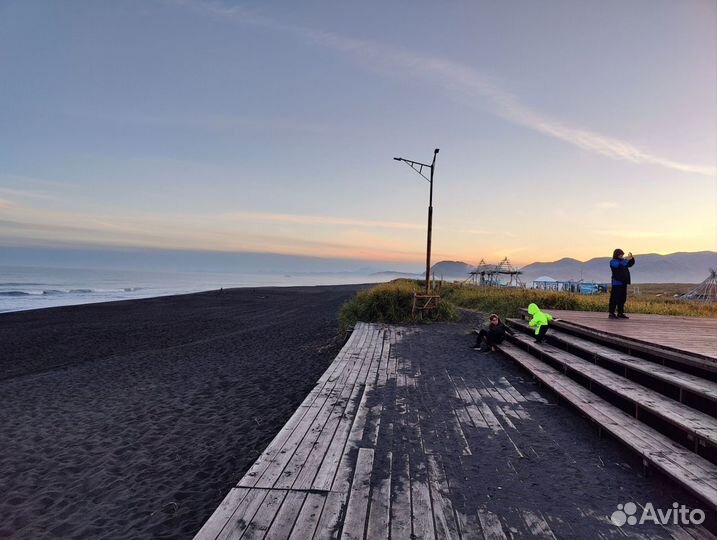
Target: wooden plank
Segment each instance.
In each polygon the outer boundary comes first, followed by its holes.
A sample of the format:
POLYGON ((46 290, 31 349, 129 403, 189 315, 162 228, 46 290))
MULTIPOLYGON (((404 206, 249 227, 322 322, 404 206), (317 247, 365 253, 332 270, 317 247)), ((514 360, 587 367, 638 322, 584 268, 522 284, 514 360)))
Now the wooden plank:
MULTIPOLYGON (((348 437, 355 418, 355 414, 363 399, 365 378, 369 372, 367 361, 371 362, 373 358, 364 360, 357 373, 353 374, 350 380, 353 386, 345 408, 339 420, 332 437, 320 463, 309 463, 309 467, 317 467, 316 473, 312 481, 311 488, 316 489, 330 490, 333 483, 342 458, 348 437)), ((308 474, 298 479, 298 486, 307 485, 309 478, 308 474)), ((323 444, 317 449, 318 453, 323 450, 323 444)))
MULTIPOLYGON (((453 399, 451 405, 452 414, 448 419, 447 423, 450 430, 453 432, 456 439, 460 441, 462 445, 461 453, 465 456, 472 454, 468 441, 462 428, 472 426, 472 422, 468 413, 456 389, 454 384, 451 384, 451 391, 453 399)), ((449 372, 446 369, 444 372, 448 380, 453 383, 449 372)))
MULTIPOLYGON (((324 429, 328 426, 331 415, 342 414, 342 405, 337 406, 336 403, 342 403, 339 396, 331 396, 321 408, 310 428, 298 443, 291 456, 282 469, 280 460, 276 461, 277 466, 268 470, 262 478, 262 482, 271 483, 274 488, 291 488, 295 483, 307 460, 312 453, 320 460, 319 452, 314 452, 315 447, 320 439, 324 429)), ((306 473, 312 476, 308 480, 308 485, 312 483, 316 470, 306 473)))
POLYGON ((510 407, 506 407, 502 404, 506 403, 502 395, 493 388, 485 384, 482 380, 483 388, 479 390, 483 397, 489 397, 493 400, 495 404, 493 408, 496 412, 498 417, 500 417, 502 425, 510 427, 512 429, 518 431, 509 416, 513 416, 517 420, 519 418, 510 407))
MULTIPOLYGON (((317 438, 313 443, 306 459, 292 486, 297 489, 315 489, 314 484, 317 475, 325 460, 327 459, 327 453, 335 437, 342 420, 355 410, 355 402, 359 397, 361 389, 358 385, 354 384, 346 387, 352 393, 344 398, 344 394, 339 398, 344 405, 334 407, 328 420, 317 438)), ((335 470, 338 459, 333 456, 328 457, 333 460, 335 470)))
POLYGON ((346 409, 350 404, 349 400, 353 394, 356 385, 355 383, 362 366, 362 362, 356 362, 341 386, 339 395, 332 399, 328 399, 317 416, 312 427, 302 440, 274 485, 279 488, 287 488, 291 487, 309 489, 312 484, 325 455, 327 449, 333 438, 340 421, 346 409))
POLYGON ((483 400, 480 394, 476 388, 466 385, 464 380, 460 378, 461 381, 472 401, 478 409, 488 427, 495 433, 499 433, 504 430, 503 427, 497 417, 495 416, 490 408, 483 400))
POLYGON ((717 319, 637 314, 630 314, 630 321, 610 321, 605 313, 550 310, 551 315, 562 320, 550 324, 557 328, 561 328, 611 342, 631 349, 652 354, 676 362, 680 362, 712 371, 717 371, 717 319))
POLYGON ((514 398, 516 402, 520 403, 529 401, 528 399, 518 392, 508 379, 504 377, 499 377, 498 382, 502 388, 506 389, 514 398))
POLYGON ((342 518, 344 514, 344 509, 346 505, 346 500, 347 494, 331 492, 327 494, 326 499, 316 531, 312 540, 338 540, 342 524, 342 518))
POLYGON ((240 507, 250 490, 246 488, 232 488, 217 508, 193 539, 198 540, 215 540, 227 523, 240 507))
POLYGON ((449 487, 442 464, 439 457, 434 455, 427 455, 429 480, 433 502, 432 507, 437 539, 456 540, 460 539, 459 529, 456 517, 450 497, 449 487))
POLYGON ((391 503, 390 510, 391 538, 394 539, 410 538, 412 533, 411 522, 411 496, 410 473, 410 460, 409 455, 405 454, 398 459, 399 466, 396 466, 396 461, 392 461, 391 503))
POLYGON ((275 518, 287 494, 287 490, 270 490, 267 494, 264 500, 248 523, 241 540, 259 540, 263 539, 275 518))
POLYGON ((365 427, 367 422, 368 410, 367 401, 369 396, 372 395, 375 389, 376 379, 378 371, 377 364, 380 359, 380 350, 377 358, 375 349, 370 368, 366 376, 366 384, 357 410, 353 422, 331 489, 334 491, 346 491, 351 483, 351 470, 353 469, 351 456, 353 450, 357 449, 363 437, 365 427))
POLYGON ((374 449, 360 448, 358 452, 356 467, 351 486, 345 520, 344 520, 341 538, 343 540, 363 540, 366 526, 370 492, 370 480, 374 457, 374 449))
POLYGON ((458 396, 464 405, 466 412, 472 423, 477 428, 484 428, 488 430, 489 426, 484 417, 474 402, 467 390, 464 379, 457 377, 448 376, 458 396))
POLYGON ((517 394, 522 401, 526 400, 503 378, 505 383, 499 381, 497 383, 489 379, 488 382, 493 385, 494 390, 499 394, 510 409, 514 417, 521 420, 530 420, 530 415, 524 410, 519 401, 515 396, 517 394))
POLYGON ((364 386, 361 384, 356 384, 353 391, 346 409, 340 420, 336 431, 320 465, 312 484, 312 489, 325 490, 330 490, 338 470, 339 466, 355 415, 355 413, 364 394, 364 386))
MULTIPOLYGON (((589 418, 597 423, 666 474, 679 484, 690 491, 713 508, 717 506, 717 482, 706 480, 703 471, 717 472, 717 466, 695 454, 673 451, 673 441, 606 402, 566 376, 547 366, 527 353, 509 344, 505 343, 499 346, 502 350, 589 418), (658 451, 660 442, 667 448, 667 452, 658 451), (645 434, 652 436, 647 441, 645 434)), ((713 478, 713 474, 708 474, 707 478, 713 478)))
POLYGON ((347 362, 351 357, 356 358, 355 351, 361 350, 365 341, 371 330, 370 325, 359 322, 354 329, 349 338, 335 358, 327 369, 317 381, 317 386, 330 379, 337 371, 337 369, 342 369, 344 364, 353 362, 347 362))
MULTIPOLYGON (((336 387, 343 389, 343 385, 354 372, 354 368, 359 367, 359 373, 368 369, 367 363, 371 360, 367 356, 365 348, 357 352, 360 356, 355 365, 350 370, 344 369, 342 375, 328 392, 323 401, 318 401, 312 406, 314 410, 313 414, 307 414, 287 440, 279 452, 265 467, 264 471, 257 480, 257 484, 266 487, 273 487, 275 482, 279 479, 299 448, 307 433, 313 428, 315 434, 319 433, 325 422, 329 411, 323 407, 327 404, 331 405, 336 397, 336 387)), ((367 347, 372 349, 379 338, 378 329, 371 328, 367 337, 367 347)), ((295 460, 289 472, 293 476, 299 466, 305 460, 307 448, 305 448, 295 460)))
POLYGON ((537 345, 527 338, 515 335, 512 339, 520 343, 530 350, 534 350, 567 367, 615 394, 644 408, 684 431, 695 435, 706 441, 709 445, 717 446, 717 419, 711 416, 674 401, 653 390, 646 388, 623 377, 555 347, 545 344, 537 345))
MULTIPOLYGON (((368 517, 368 522, 366 536, 367 539, 376 540, 384 538, 388 540, 390 533, 389 525, 390 521, 391 493, 392 459, 392 452, 387 452, 388 470, 386 476, 374 481, 374 485, 372 491, 368 517)), ((373 477, 376 478, 376 471, 374 470, 373 477)))
POLYGON ((417 455, 424 459, 411 459, 411 476, 410 481, 411 489, 412 511, 411 517, 413 530, 413 540, 432 540, 436 538, 434 524, 430 490, 427 469, 425 461, 425 455, 421 453, 417 453, 417 455))
POLYGON ((262 504, 269 491, 264 489, 251 488, 234 513, 227 522, 225 526, 217 537, 217 540, 235 540, 241 537, 257 511, 262 504))
POLYGON ((507 540, 506 534, 504 532, 498 516, 484 508, 480 508, 477 512, 485 540, 507 540))
MULTIPOLYGON (((296 412, 240 481, 239 486, 250 487, 258 485, 268 468, 283 470, 283 466, 293 455, 294 451, 318 414, 322 405, 328 400, 336 385, 340 383, 351 372, 346 363, 341 363, 335 366, 335 370, 331 380, 326 380, 319 393, 312 398, 307 398, 296 412)), ((359 335, 365 340, 371 336, 370 328, 366 326, 366 331, 359 335)), ((271 480, 265 479, 262 483, 262 487, 272 487, 271 480)), ((275 469, 270 478, 274 481, 278 476, 275 469)), ((346 353, 341 357, 346 358, 349 348, 345 347, 341 350, 346 353)))
POLYGON ((484 540, 485 536, 483 534, 481 525, 477 515, 473 513, 465 513, 456 511, 457 518, 462 540, 484 540))
MULTIPOLYGON (((566 333, 552 330, 550 334, 551 339, 558 342, 569 352, 573 349, 592 355, 597 359, 640 373, 649 377, 686 390, 709 400, 717 402, 717 386, 714 381, 709 381, 701 377, 689 374, 652 361, 646 360, 566 333)), ((525 331, 531 330, 524 321, 516 319, 509 319, 511 325, 525 331)))
POLYGON ((536 538, 547 540, 556 540, 556 538, 550 527, 542 515, 538 513, 526 510, 522 510, 522 515, 523 519, 532 535, 536 538))
POLYGON ((323 509, 326 498, 326 494, 308 493, 306 496, 303 504, 289 536, 289 540, 305 540, 313 538, 315 532, 323 509))
POLYGON ((272 523, 265 536, 265 540, 285 540, 290 538, 293 529, 307 496, 307 492, 295 491, 289 491, 283 501, 272 523))
MULTIPOLYGON (((377 368, 376 391, 382 392, 388 380, 390 344, 390 331, 386 330, 382 343, 382 347, 377 368)), ((378 439, 378 435, 380 427, 380 418, 384 406, 383 399, 377 399, 376 403, 369 409, 368 416, 368 445, 375 447, 378 439)))

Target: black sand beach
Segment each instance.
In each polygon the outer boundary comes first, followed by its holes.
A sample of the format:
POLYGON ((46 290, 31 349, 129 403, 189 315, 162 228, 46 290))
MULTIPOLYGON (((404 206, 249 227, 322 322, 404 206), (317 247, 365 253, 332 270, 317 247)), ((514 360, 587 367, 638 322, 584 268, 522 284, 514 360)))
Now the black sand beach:
POLYGON ((340 305, 362 286, 332 286, 227 290, 160 298, 0 314, 0 479, 0 538, 25 539, 190 539, 298 406, 342 346, 336 318, 340 305))

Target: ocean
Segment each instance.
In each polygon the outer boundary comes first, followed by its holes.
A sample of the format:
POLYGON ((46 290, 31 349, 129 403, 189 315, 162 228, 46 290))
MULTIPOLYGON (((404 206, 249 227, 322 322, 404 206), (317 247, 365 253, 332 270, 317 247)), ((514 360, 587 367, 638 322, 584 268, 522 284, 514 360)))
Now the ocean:
POLYGON ((365 283, 385 281, 387 277, 348 273, 232 273, 210 272, 160 272, 117 270, 25 267, 0 265, 0 312, 18 311, 61 306, 144 298, 198 292, 223 288, 272 286, 303 286, 365 283))

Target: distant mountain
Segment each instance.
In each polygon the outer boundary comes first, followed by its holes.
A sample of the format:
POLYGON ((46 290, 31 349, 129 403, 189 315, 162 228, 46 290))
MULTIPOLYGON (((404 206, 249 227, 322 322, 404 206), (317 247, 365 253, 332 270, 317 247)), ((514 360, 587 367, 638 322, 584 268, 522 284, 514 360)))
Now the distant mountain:
MULTIPOLYGON (((700 252, 680 252, 666 255, 652 254, 636 254, 636 263, 631 272, 632 282, 637 283, 700 283, 707 277, 710 268, 717 268, 717 252, 710 251, 700 252)), ((565 258, 551 262, 536 262, 522 267, 521 280, 529 286, 537 277, 547 276, 557 280, 580 280, 602 282, 610 282, 609 257, 598 257, 583 262, 573 258, 565 258)), ((441 278, 450 280, 465 279, 475 267, 461 261, 440 261, 431 268, 436 278, 441 278)), ((402 272, 381 272, 373 275, 384 275, 389 278, 404 277, 423 279, 424 272, 414 274, 402 272)))
MULTIPOLYGON (((432 274, 438 279, 442 278, 445 279, 466 278, 468 275, 475 267, 460 261, 441 261, 432 266, 432 274)), ((425 273, 424 271, 421 275, 422 277, 425 273)))
MULTIPOLYGON (((690 253, 680 252, 667 255, 651 254, 635 254, 636 264, 631 270, 631 275, 633 283, 699 283, 707 277, 710 268, 717 268, 717 252, 708 251, 690 253)), ((539 276, 548 276, 557 280, 582 279, 587 281, 606 282, 610 281, 609 257, 599 257, 583 262, 570 258, 565 258, 552 262, 536 262, 523 267, 521 278, 523 282, 529 284, 539 276)))
MULTIPOLYGON (((436 279, 445 279, 450 280, 461 279, 465 279, 474 267, 464 262, 458 261, 440 261, 432 266, 432 272, 436 279)), ((391 279, 401 278, 420 279, 425 279, 425 271, 414 273, 388 270, 379 272, 372 273, 371 276, 384 276, 391 279)))

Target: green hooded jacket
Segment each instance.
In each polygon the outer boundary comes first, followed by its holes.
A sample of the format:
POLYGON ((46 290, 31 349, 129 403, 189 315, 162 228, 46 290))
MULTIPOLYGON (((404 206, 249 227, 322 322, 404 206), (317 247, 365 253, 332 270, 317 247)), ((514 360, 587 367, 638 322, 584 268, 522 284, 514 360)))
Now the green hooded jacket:
POLYGON ((529 326, 535 327, 535 334, 538 335, 540 329, 543 325, 547 326, 549 321, 554 319, 550 314, 542 312, 539 308, 535 303, 531 303, 528 307, 528 313, 533 317, 529 322, 529 326))

